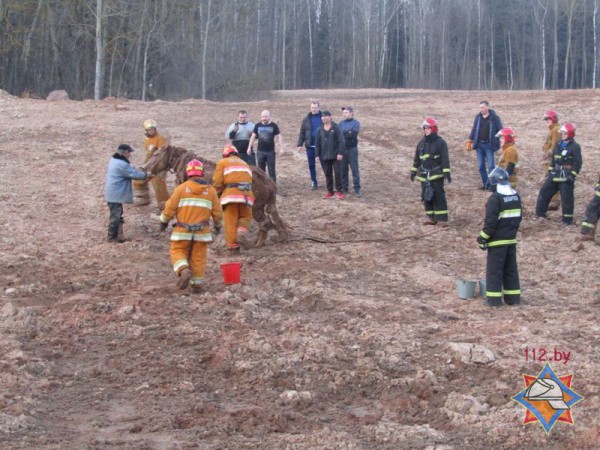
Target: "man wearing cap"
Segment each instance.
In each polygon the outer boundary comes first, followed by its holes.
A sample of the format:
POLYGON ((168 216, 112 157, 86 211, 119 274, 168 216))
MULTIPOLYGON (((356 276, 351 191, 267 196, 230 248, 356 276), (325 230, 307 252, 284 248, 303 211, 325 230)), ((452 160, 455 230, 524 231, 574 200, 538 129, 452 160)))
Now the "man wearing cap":
POLYGON ((312 101, 310 105, 310 111, 307 116, 303 119, 301 126, 297 143, 297 150, 301 151, 303 145, 305 145, 308 164, 309 173, 311 180, 311 189, 314 190, 318 189, 318 183, 316 171, 315 156, 315 151, 316 137, 319 129, 322 125, 320 106, 319 101, 312 101))
POLYGON ((320 163, 325 175, 327 191, 324 198, 330 199, 336 196, 340 200, 344 199, 342 188, 342 184, 340 167, 344 152, 344 138, 339 125, 332 120, 330 111, 322 111, 322 117, 323 125, 319 130, 316 140, 315 153, 315 160, 320 163))
POLYGON ((110 213, 108 228, 108 241, 112 243, 120 242, 124 242, 123 233, 123 203, 133 203, 133 199, 132 180, 147 180, 148 176, 145 172, 136 169, 131 165, 129 160, 132 152, 134 151, 132 147, 126 144, 121 144, 110 160, 106 174, 105 193, 105 200, 107 201, 110 213))
POLYGON ((238 110, 238 120, 230 125, 225 134, 226 138, 227 139, 231 140, 231 144, 237 149, 238 157, 250 165, 256 165, 255 156, 253 150, 250 155, 246 153, 251 135, 255 125, 253 122, 247 120, 248 114, 246 110, 238 110))
POLYGON ((495 168, 494 159, 494 154, 500 147, 499 139, 495 136, 503 127, 500 117, 496 114, 494 110, 489 108, 489 102, 485 100, 479 103, 480 112, 475 117, 472 129, 466 144, 467 151, 476 150, 479 170, 483 186, 479 189, 488 190, 487 181, 488 174, 495 168))
POLYGON ((362 197, 360 179, 358 156, 358 135, 360 131, 360 123, 354 117, 353 106, 342 107, 342 112, 344 119, 339 124, 344 137, 344 156, 341 164, 342 186, 344 194, 348 193, 349 187, 349 168, 352 172, 354 192, 357 197, 362 197))

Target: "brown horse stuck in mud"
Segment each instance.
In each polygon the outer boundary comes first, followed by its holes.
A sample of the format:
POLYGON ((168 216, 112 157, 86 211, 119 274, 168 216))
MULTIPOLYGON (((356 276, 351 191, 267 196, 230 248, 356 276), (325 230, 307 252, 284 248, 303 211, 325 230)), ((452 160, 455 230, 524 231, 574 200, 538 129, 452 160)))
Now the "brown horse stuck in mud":
MULTIPOLYGON (((288 238, 288 227, 279 216, 276 205, 276 185, 265 172, 255 166, 250 166, 252 173, 252 190, 256 199, 252 209, 253 218, 259 225, 255 246, 260 247, 265 243, 269 230, 276 229, 280 241, 287 242, 288 238)), ((188 162, 193 159, 199 159, 204 165, 205 179, 211 183, 216 164, 212 161, 205 159, 184 148, 167 145, 158 149, 143 167, 150 175, 170 170, 176 175, 176 183, 180 184, 185 181, 185 169, 188 162)))

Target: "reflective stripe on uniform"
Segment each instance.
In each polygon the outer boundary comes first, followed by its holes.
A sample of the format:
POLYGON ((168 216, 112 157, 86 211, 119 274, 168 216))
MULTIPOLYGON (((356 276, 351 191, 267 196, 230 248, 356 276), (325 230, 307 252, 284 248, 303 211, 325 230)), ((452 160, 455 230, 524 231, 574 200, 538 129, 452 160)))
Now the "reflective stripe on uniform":
POLYGON ((437 175, 432 175, 427 178, 422 177, 418 176, 415 178, 419 181, 424 182, 429 180, 430 181, 431 181, 443 178, 443 174, 435 174, 437 175))
POLYGON ((187 259, 183 259, 176 261, 173 265, 173 269, 177 274, 182 267, 189 267, 189 264, 187 259))
POLYGON ((519 295, 521 294, 521 290, 520 289, 517 289, 513 290, 503 290, 503 293, 506 295, 519 295))
POLYGON ((507 210, 501 211, 499 215, 499 219, 521 217, 521 209, 514 209, 512 210, 507 210))
POLYGON ((552 181, 555 182, 566 182, 567 180, 568 179, 564 178, 560 177, 562 178, 553 178, 552 181))
POLYGON ((198 234, 189 232, 173 232, 171 235, 171 241, 185 241, 208 242, 212 242, 212 233, 198 234))
POLYGON ((226 175, 236 172, 241 172, 249 174, 251 178, 252 176, 252 172, 250 168, 248 166, 244 165, 235 166, 231 165, 224 168, 223 174, 226 175))
POLYGON ((202 277, 192 277, 190 280, 190 285, 200 285, 204 284, 204 278, 202 277))
POLYGON ((572 214, 564 214, 561 216, 566 217, 571 217, 571 218, 575 216, 572 214))
POLYGON ((443 215, 448 214, 448 210, 442 210, 440 211, 435 211, 432 213, 439 215, 443 215))
POLYGON ((511 239, 509 240, 501 240, 488 242, 488 247, 492 247, 506 245, 510 245, 518 243, 516 239, 511 239))
POLYGON ((582 222, 582 226, 584 227, 593 228, 595 227, 591 224, 587 222, 582 222))
POLYGON ((200 207, 212 210, 213 205, 211 200, 199 198, 183 198, 179 201, 178 208, 185 207, 200 207))
POLYGON ((170 218, 163 213, 162 213, 160 217, 160 222, 164 223, 168 223, 170 220, 170 218))
POLYGON ((486 291, 486 296, 489 297, 496 297, 501 298, 502 296, 502 292, 490 291, 486 291))
POLYGON ((479 235, 485 239, 489 239, 490 236, 483 231, 482 231, 479 233, 481 234, 479 235))

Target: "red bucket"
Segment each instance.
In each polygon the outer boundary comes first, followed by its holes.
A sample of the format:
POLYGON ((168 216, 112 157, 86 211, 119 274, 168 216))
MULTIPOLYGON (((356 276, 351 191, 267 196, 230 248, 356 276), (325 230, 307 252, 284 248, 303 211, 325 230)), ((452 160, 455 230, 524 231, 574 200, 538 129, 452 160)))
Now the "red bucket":
POLYGON ((224 284, 239 284, 240 282, 241 267, 242 263, 240 262, 230 262, 221 264, 221 267, 223 276, 224 284))

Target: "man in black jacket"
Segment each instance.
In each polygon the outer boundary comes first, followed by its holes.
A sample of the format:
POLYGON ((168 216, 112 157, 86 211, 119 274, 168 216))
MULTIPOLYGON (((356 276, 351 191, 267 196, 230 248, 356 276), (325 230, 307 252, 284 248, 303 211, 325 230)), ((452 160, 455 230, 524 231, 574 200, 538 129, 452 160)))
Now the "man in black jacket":
POLYGON ((487 202, 483 229, 476 238, 481 250, 487 250, 486 281, 486 306, 501 306, 503 296, 505 304, 512 305, 520 304, 521 296, 520 284, 517 263, 516 238, 522 217, 522 205, 520 196, 510 185, 508 173, 500 167, 496 167, 489 175, 490 184, 496 187, 496 192, 490 195, 487 202))
POLYGON ((316 190, 318 186, 315 161, 315 151, 316 137, 319 129, 322 125, 322 114, 320 110, 320 105, 318 101, 312 101, 310 105, 310 111, 307 116, 303 119, 301 126, 297 143, 297 147, 298 151, 301 151, 303 144, 306 148, 306 152, 311 183, 312 190, 316 190))
POLYGON ((342 191, 341 168, 341 163, 344 153, 344 138, 341 130, 338 124, 331 119, 331 113, 328 111, 322 111, 322 119, 323 125, 319 130, 316 138, 315 155, 315 160, 319 162, 323 169, 326 180, 327 192, 323 198, 329 199, 337 195, 338 199, 345 199, 342 191), (334 194, 334 185, 338 194, 334 194))
POLYGON ((480 113, 476 115, 473 124, 466 146, 467 151, 476 150, 479 170, 482 182, 482 189, 490 188, 487 185, 488 174, 495 168, 494 158, 494 152, 498 151, 500 147, 499 138, 495 137, 503 127, 500 117, 496 114, 494 110, 489 108, 489 102, 485 100, 480 102, 480 113))

